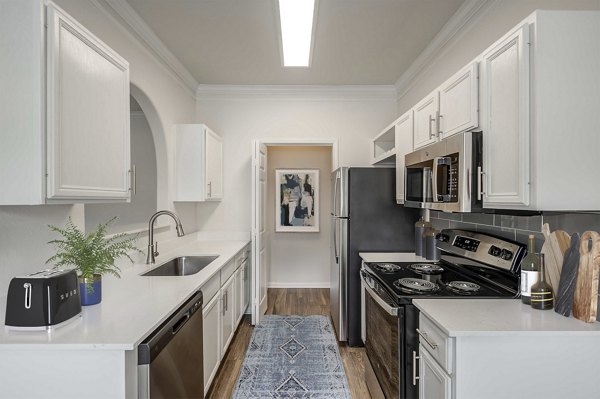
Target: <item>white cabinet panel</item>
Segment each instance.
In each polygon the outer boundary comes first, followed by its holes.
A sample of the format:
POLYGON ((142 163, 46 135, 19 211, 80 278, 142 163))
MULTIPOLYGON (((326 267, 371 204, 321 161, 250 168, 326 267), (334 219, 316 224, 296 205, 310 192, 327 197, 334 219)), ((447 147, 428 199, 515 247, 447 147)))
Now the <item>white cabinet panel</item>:
POLYGON ((418 104, 414 107, 414 148, 415 150, 437 141, 437 133, 436 119, 438 110, 439 92, 436 90, 425 98, 418 104))
POLYGON ((448 137, 454 134, 470 130, 478 127, 478 62, 473 62, 464 68, 443 84, 440 88, 440 113, 438 130, 442 138, 448 137))
POLYGON ((236 306, 235 305, 235 274, 221 287, 222 318, 221 341, 222 355, 224 355, 230 343, 236 329, 235 310, 236 306))
POLYGON ((243 293, 243 286, 244 282, 243 277, 243 267, 239 267, 235 273, 235 306, 234 317, 235 325, 236 327, 239 323, 243 314, 242 315, 243 293))
POLYGON ((4 16, 0 29, 0 51, 4 55, 0 64, 0 118, 2 122, 3 141, 0 147, 0 205, 43 204, 49 202, 129 202, 130 136, 129 129, 129 66, 127 62, 71 17, 53 4, 37 0, 19 1, 0 1, 0 15, 4 16))
POLYGON ((222 138, 203 124, 181 124, 176 126, 176 177, 175 181, 176 189, 174 201, 194 202, 209 201, 218 201, 222 199, 223 191, 223 165, 222 138))
POLYGON ((450 376, 441 368, 421 344, 419 347, 419 399, 451 399, 452 395, 452 391, 451 387, 452 383, 450 376))
POLYGON ((530 146, 529 121, 529 26, 525 24, 483 54, 481 66, 482 78, 482 107, 484 143, 484 207, 493 207, 499 205, 528 205, 530 174, 529 166, 530 146))
POLYGON ((203 307, 203 344, 204 392, 206 393, 218 369, 222 355, 221 346, 221 296, 216 294, 210 302, 203 307))
POLYGON ((396 201, 399 205, 404 203, 404 179, 405 155, 413 151, 413 111, 410 110, 398 119, 395 124, 396 168, 396 201))
POLYGON ((207 200, 220 200, 223 196, 223 159, 222 139, 215 133, 208 129, 207 128, 206 141, 206 170, 207 200))
POLYGON ((250 291, 251 293, 250 286, 250 255, 247 261, 242 264, 242 292, 241 296, 242 308, 242 313, 245 313, 247 311, 250 299, 250 291))
POLYGON ((47 148, 48 179, 47 192, 49 199, 74 199, 99 198, 128 200, 129 196, 130 145, 129 120, 129 67, 128 63, 67 15, 50 5, 47 9, 48 28, 47 35, 47 148))

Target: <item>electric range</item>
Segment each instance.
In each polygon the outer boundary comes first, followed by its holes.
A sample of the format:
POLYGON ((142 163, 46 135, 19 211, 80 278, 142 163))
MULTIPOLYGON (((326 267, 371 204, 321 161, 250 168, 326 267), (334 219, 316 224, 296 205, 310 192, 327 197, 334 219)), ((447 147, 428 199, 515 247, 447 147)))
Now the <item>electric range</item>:
POLYGON ((439 262, 390 262, 364 263, 361 272, 362 285, 364 290, 363 300, 364 340, 369 361, 366 372, 367 384, 373 396, 383 395, 388 398, 413 399, 418 397, 418 380, 415 376, 419 342, 417 333, 419 312, 412 304, 413 298, 445 298, 449 299, 474 298, 518 298, 520 262, 526 252, 526 246, 516 242, 481 233, 461 230, 443 230, 437 237, 437 247, 443 252, 439 262))

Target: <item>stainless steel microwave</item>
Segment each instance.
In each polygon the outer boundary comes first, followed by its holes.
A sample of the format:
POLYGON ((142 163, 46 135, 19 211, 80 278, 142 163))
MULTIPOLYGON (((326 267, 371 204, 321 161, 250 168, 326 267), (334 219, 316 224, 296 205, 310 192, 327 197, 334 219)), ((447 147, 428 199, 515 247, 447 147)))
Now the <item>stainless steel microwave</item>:
POLYGON ((446 138, 441 141, 418 150, 405 156, 405 206, 419 208, 425 208, 449 212, 469 212, 480 209, 482 201, 481 194, 482 142, 482 132, 465 132, 446 138))

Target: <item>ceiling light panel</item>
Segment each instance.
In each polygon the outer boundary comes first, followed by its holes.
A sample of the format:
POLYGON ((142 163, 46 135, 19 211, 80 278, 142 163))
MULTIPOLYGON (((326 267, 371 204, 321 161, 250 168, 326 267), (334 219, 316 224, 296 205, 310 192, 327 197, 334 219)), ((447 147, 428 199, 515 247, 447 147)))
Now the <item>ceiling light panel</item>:
POLYGON ((285 67, 308 67, 310 63, 310 57, 314 18, 315 4, 315 0, 279 0, 279 7, 281 39, 283 56, 283 63, 285 67))

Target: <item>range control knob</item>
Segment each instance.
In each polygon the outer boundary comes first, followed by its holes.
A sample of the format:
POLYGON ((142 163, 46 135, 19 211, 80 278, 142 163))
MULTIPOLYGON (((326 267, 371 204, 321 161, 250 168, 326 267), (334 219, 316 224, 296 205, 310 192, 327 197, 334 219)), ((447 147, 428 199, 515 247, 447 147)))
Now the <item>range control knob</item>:
POLYGON ((500 257, 505 260, 511 260, 513 256, 513 254, 510 250, 504 249, 503 248, 500 254, 500 257))
POLYGON ((439 233, 436 236, 436 238, 438 241, 447 242, 449 241, 449 236, 447 234, 439 233))
POLYGON ((501 255, 501 249, 497 247, 492 245, 489 250, 488 253, 493 256, 496 257, 500 257, 501 255))

